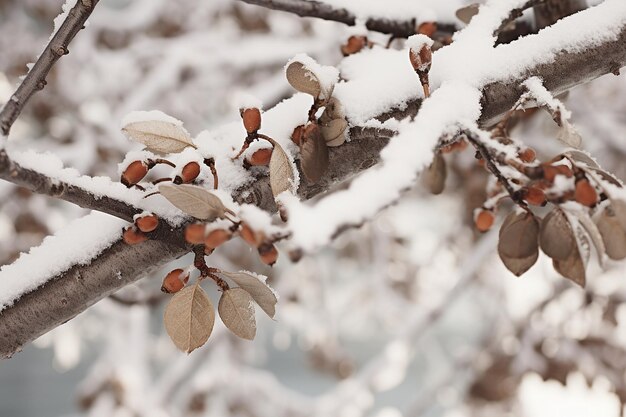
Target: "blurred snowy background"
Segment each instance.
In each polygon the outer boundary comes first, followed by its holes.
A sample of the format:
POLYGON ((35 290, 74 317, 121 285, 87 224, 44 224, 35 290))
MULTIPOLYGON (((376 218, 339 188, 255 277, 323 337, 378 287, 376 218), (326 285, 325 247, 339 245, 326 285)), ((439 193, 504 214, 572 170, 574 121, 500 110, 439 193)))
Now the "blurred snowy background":
MULTIPOLYGON (((626 398, 626 301, 625 264, 613 263, 604 271, 592 263, 585 291, 558 277, 546 257, 520 279, 504 269, 495 252, 497 231, 478 237, 472 226, 472 210, 483 202, 487 174, 476 165, 471 151, 447 156, 450 172, 445 194, 433 197, 419 187, 364 228, 344 234, 322 253, 292 265, 284 256, 272 271, 260 264, 246 246, 233 242, 211 259, 223 269, 246 268, 268 274, 281 297, 276 321, 260 321, 257 339, 253 343, 234 338, 218 323, 208 344, 188 357, 176 351, 161 327, 163 301, 158 295, 163 271, 103 301, 80 316, 43 337, 10 360, 0 362, 0 417, 260 416, 519 416, 618 417, 626 398)), ((267 109, 292 94, 281 67, 294 55, 303 51, 324 64, 335 65, 342 59, 339 47, 354 30, 341 24, 270 12, 231 0, 102 0, 88 24, 71 45, 71 53, 56 65, 43 92, 37 94, 13 128, 11 139, 22 147, 52 152, 83 174, 117 176, 117 165, 134 146, 119 132, 120 119, 131 110, 159 109, 182 120, 193 135, 239 118, 234 97, 240 90, 259 97, 267 109)), ((626 180, 626 75, 605 77, 571 92, 566 102, 589 150, 605 168, 626 180)), ((52 19, 60 12, 60 0, 0 0, 0 103, 7 100, 27 65, 41 50, 52 29, 52 19)), ((81 208, 0 183, 0 261, 5 264, 85 212, 81 208)), ((546 157, 559 151, 548 115, 537 115, 519 136, 546 157)), ((449 18, 463 1, 432 1, 449 18)), ((385 43, 386 36, 371 34, 371 39, 385 43)))

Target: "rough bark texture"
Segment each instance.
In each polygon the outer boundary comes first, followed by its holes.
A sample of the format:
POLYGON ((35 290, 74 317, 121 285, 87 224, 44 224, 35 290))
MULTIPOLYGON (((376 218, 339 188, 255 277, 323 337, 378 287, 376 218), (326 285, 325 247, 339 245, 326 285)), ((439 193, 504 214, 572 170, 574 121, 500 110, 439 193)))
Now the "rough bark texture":
MULTIPOLYGON (((119 242, 106 250, 89 265, 75 267, 53 279, 38 289, 26 295, 13 306, 0 313, 0 357, 10 356, 24 344, 70 319, 97 301, 137 279, 152 268, 162 265, 186 253, 189 249, 181 240, 181 230, 162 227, 152 236, 155 240, 131 247, 119 242), (118 279, 115 273, 119 270, 122 274, 122 279, 118 279)), ((482 101, 483 111, 480 125, 487 126, 493 124, 510 108, 520 95, 519 83, 527 77, 535 75, 543 79, 546 87, 556 94, 609 72, 616 72, 626 64, 626 27, 617 39, 579 53, 562 53, 551 62, 539 65, 520 78, 505 82, 495 82, 485 87, 482 101)), ((351 129, 352 141, 341 146, 330 150, 330 169, 318 184, 303 183, 299 192, 305 198, 310 198, 349 178, 376 163, 380 151, 394 132, 356 127, 351 129)), ((276 209, 267 178, 263 177, 233 195, 236 200, 251 203, 270 211, 276 209)), ((417 113, 420 103, 417 99, 404 107, 381 115, 380 119, 408 117, 417 113)), ((49 194, 51 190, 46 186, 37 186, 37 181, 22 181, 26 186, 49 194)), ((101 201, 97 209, 101 211, 124 211, 124 208, 106 209, 101 201)), ((88 198, 85 202, 76 196, 74 203, 96 204, 88 198)), ((6 169, 2 177, 13 181, 7 173, 6 169)), ((72 191, 66 191, 66 195, 72 195, 72 191)), ((0 173, 2 163, 0 153, 0 173)))

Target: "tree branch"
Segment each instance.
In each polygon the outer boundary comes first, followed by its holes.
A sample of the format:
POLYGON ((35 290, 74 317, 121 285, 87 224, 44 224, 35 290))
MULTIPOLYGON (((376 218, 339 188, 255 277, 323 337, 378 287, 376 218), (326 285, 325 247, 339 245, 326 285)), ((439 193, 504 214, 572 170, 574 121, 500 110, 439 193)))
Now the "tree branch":
MULTIPOLYGON (((74 267, 24 297, 10 307, 0 313, 0 357, 10 356, 21 346, 73 317, 97 301, 133 281, 152 267, 162 265, 188 252, 189 248, 181 243, 182 229, 168 229, 161 232, 150 241, 131 247, 118 242, 104 252, 88 266, 74 267), (123 279, 117 279, 112 271, 122 270, 123 279), (81 281, 77 279, 79 273, 90 278, 81 281)), ((622 66, 626 65, 626 27, 617 38, 580 52, 565 52, 557 55, 549 62, 534 66, 517 78, 489 84, 483 89, 481 126, 489 126, 496 122, 511 108, 523 91, 520 87, 521 82, 531 76, 539 76, 548 90, 556 94, 610 72, 617 73, 622 66)), ((298 192, 305 199, 316 195, 370 167, 378 161, 380 149, 384 147, 394 132, 387 130, 353 127, 351 131, 352 140, 339 147, 330 149, 330 168, 318 184, 309 184, 304 180, 298 192)), ((266 210, 272 211, 276 209, 267 177, 261 177, 253 184, 234 193, 233 197, 236 201, 254 204, 266 210)), ((401 109, 396 109, 380 116, 380 120, 405 117, 415 115, 420 107, 420 100, 414 100, 401 109)))
MULTIPOLYGON (((349 26, 355 26, 357 18, 353 13, 346 9, 342 8, 336 8, 329 4, 316 1, 290 0, 239 0, 246 3, 261 6, 269 9, 283 11, 295 14, 302 17, 313 17, 343 23, 349 26)), ((406 38, 417 33, 418 23, 415 19, 400 21, 386 19, 368 18, 365 23, 368 30, 392 35, 396 37, 406 38)), ((456 30, 454 25, 444 25, 438 24, 438 28, 444 31, 453 32, 456 30)))
POLYGON ((6 136, 28 100, 38 91, 44 88, 46 84, 46 78, 52 67, 60 57, 69 53, 68 46, 75 36, 84 26, 86 21, 93 11, 99 0, 78 0, 75 5, 69 12, 66 18, 45 48, 16 91, 0 112, 0 133, 6 136))

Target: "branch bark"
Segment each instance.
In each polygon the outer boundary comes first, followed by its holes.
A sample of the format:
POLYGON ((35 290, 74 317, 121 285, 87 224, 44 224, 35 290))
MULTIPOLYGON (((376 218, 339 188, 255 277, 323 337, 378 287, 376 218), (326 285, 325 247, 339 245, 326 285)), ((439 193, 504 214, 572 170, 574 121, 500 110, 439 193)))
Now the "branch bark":
MULTIPOLYGON (((343 8, 336 8, 329 4, 316 1, 290 0, 240 0, 246 3, 256 5, 270 9, 292 13, 302 17, 313 17, 343 23, 349 26, 355 26, 357 18, 353 13, 343 8)), ((418 22, 414 19, 399 21, 387 19, 369 18, 365 23, 368 30, 392 35, 396 37, 406 38, 417 33, 418 22)), ((438 25, 439 29, 444 31, 455 32, 454 25, 438 25)))
POLYGON ((60 57, 69 53, 68 45, 80 30, 84 27, 85 23, 95 8, 99 0, 78 0, 76 4, 69 12, 66 18, 45 48, 16 91, 0 111, 0 131, 4 136, 8 135, 13 124, 30 98, 38 91, 43 89, 46 84, 46 78, 52 67, 60 57))
MULTIPOLYGON (((161 230, 152 240, 130 248, 119 241, 104 252, 88 266, 74 267, 24 297, 9 308, 0 313, 0 357, 10 356, 24 344, 70 319, 100 299, 136 280, 151 268, 162 265, 188 252, 189 248, 182 241, 182 231, 178 229, 161 230), (113 271, 121 270, 123 279, 117 279, 113 271), (82 281, 78 279, 79 274, 84 277, 82 281)), ((516 79, 491 83, 484 88, 482 102, 483 112, 480 122, 482 126, 490 126, 499 120, 512 106, 523 91, 519 87, 522 81, 531 76, 539 76, 552 94, 558 94, 576 85, 583 83, 610 72, 618 72, 626 63, 626 27, 617 39, 577 53, 560 53, 550 62, 535 66, 516 79)), ((351 133, 353 140, 339 147, 330 149, 331 167, 318 184, 302 183, 298 193, 304 198, 310 198, 355 175, 377 162, 379 153, 394 132, 387 130, 353 127, 351 133)), ((233 196, 236 201, 254 204, 266 210, 272 211, 276 209, 267 177, 262 177, 251 186, 237 191, 233 196)), ((401 109, 395 109, 379 117, 379 119, 402 118, 416 114, 420 106, 420 100, 415 100, 401 109)))

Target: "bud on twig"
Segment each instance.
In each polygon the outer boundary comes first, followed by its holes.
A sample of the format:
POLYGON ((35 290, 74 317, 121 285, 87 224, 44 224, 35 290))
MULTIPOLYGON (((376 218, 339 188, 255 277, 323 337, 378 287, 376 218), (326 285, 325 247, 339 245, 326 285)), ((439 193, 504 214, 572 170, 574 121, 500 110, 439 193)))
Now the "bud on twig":
POLYGON ((407 44, 409 47, 409 56, 412 67, 418 76, 424 90, 425 97, 430 97, 429 76, 428 77, 432 62, 432 52, 431 48, 434 42, 427 35, 413 35, 407 40, 407 44))

